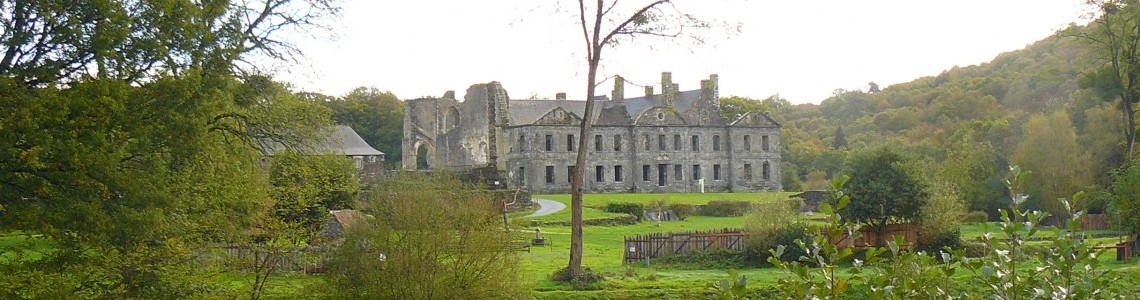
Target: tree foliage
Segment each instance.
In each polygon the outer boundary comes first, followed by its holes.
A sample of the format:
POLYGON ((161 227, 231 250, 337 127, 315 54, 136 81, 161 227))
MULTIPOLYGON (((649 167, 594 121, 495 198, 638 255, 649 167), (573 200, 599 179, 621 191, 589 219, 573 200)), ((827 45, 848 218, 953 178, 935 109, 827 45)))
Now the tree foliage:
POLYGON ((362 209, 371 216, 354 222, 345 240, 334 250, 329 265, 328 288, 339 298, 366 299, 510 299, 523 297, 522 279, 518 277, 517 250, 497 217, 499 212, 491 192, 464 184, 448 174, 397 173, 378 183, 362 209))
POLYGON ((1115 176, 1115 181, 1111 188, 1114 195, 1109 205, 1109 211, 1112 216, 1114 225, 1119 227, 1133 236, 1140 234, 1140 164, 1132 163, 1127 167, 1120 170, 1115 176))
POLYGON ((1059 215, 1063 215, 1064 209, 1057 200, 1068 196, 1091 184, 1089 167, 1090 159, 1078 143, 1076 133, 1067 115, 1062 110, 1047 115, 1034 115, 1024 129, 1026 135, 1014 154, 1014 162, 1026 169, 1033 171, 1026 183, 1026 190, 1033 198, 1026 206, 1031 209, 1047 211, 1059 215))
POLYGON ((332 117, 336 123, 349 126, 359 133, 363 139, 386 155, 386 163, 393 164, 401 162, 402 150, 404 103, 398 97, 390 92, 384 92, 374 87, 359 87, 340 97, 327 97, 320 102, 334 111, 332 117))
POLYGON ((270 181, 274 203, 273 215, 283 222, 295 224, 311 233, 318 232, 328 218, 330 210, 351 209, 355 207, 360 189, 359 171, 355 167, 351 159, 340 155, 309 155, 293 152, 275 153, 270 171, 270 181))
POLYGON ((886 146, 852 152, 847 162, 847 176, 851 177, 844 187, 852 201, 840 214, 853 221, 867 224, 875 228, 880 235, 887 224, 893 222, 901 222, 918 221, 923 207, 928 201, 930 197, 929 185, 918 168, 918 164, 914 158, 905 154, 898 148, 886 146))
POLYGON ((1095 49, 1094 56, 1108 62, 1087 74, 1082 81, 1084 85, 1099 91, 1105 101, 1114 101, 1120 98, 1119 107, 1126 123, 1124 134, 1128 147, 1127 157, 1131 159, 1136 136, 1135 104, 1140 101, 1140 31, 1135 30, 1140 24, 1140 2, 1133 0, 1087 0, 1088 4, 1097 10, 1088 31, 1078 32, 1077 35, 1092 43, 1095 49))
POLYGON ((220 288, 208 283, 200 257, 214 243, 237 239, 270 205, 267 177, 257 164, 259 139, 270 139, 292 146, 300 145, 329 120, 321 108, 294 98, 278 82, 243 71, 252 70, 251 57, 261 54, 279 57, 294 50, 278 37, 281 31, 318 21, 320 15, 336 12, 326 1, 276 0, 241 2, 219 1, 0 1, 0 109, 6 112, 0 116, 0 230, 19 230, 49 245, 51 250, 36 254, 36 259, 2 262, 3 298, 197 298, 220 288))

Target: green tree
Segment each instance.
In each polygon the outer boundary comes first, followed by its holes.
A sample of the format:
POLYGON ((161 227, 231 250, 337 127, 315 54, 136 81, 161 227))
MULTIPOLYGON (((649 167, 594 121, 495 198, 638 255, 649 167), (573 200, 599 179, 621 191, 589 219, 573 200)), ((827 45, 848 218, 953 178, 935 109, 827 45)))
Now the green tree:
POLYGON ((330 210, 351 209, 355 206, 360 189, 359 172, 355 167, 351 159, 340 155, 309 155, 293 152, 275 153, 270 171, 270 181, 274 203, 273 215, 284 222, 297 225, 310 233, 317 233, 328 218, 330 210))
POLYGON ((1112 189, 1114 195, 1109 204, 1109 211, 1113 219, 1114 224, 1127 232, 1135 238, 1137 234, 1140 234, 1140 164, 1132 163, 1115 174, 1112 189))
POLYGON ((745 97, 733 96, 719 98, 720 106, 724 119, 730 122, 746 113, 751 112, 757 113, 771 111, 772 109, 769 104, 764 101, 745 97))
POLYGON ((1 262, 4 286, 0 298, 192 298, 216 290, 203 274, 210 270, 199 258, 215 242, 236 240, 270 204, 265 174, 257 165, 259 139, 266 138, 292 145, 328 121, 313 106, 282 95, 280 85, 255 74, 256 65, 246 63, 258 55, 285 58, 296 50, 278 35, 296 27, 309 27, 325 13, 336 13, 324 0, 267 0, 256 4, 248 2, 154 1, 0 1, 0 111, 0 201, 0 230, 18 230, 34 235, 52 248, 37 259, 1 262))
POLYGON ((1026 204, 1030 209, 1042 210, 1062 216, 1066 212, 1057 199, 1064 198, 1091 184, 1089 169, 1090 159, 1078 143, 1076 133, 1066 113, 1057 111, 1048 115, 1034 115, 1025 126, 1025 136, 1012 157, 1015 163, 1025 169, 1033 172, 1025 184, 1025 190, 1031 195, 1030 202, 1026 204))
POLYGON ((433 174, 403 172, 385 178, 366 196, 368 200, 362 209, 370 215, 354 222, 345 239, 331 254, 327 281, 336 298, 355 299, 515 299, 525 297, 523 279, 518 276, 517 249, 497 218, 499 211, 492 193, 487 190, 464 184, 451 175, 437 172, 433 174))
POLYGON ((922 207, 927 203, 930 197, 929 185, 918 168, 916 159, 903 153, 900 149, 890 146, 879 147, 859 150, 851 153, 847 161, 847 176, 851 177, 844 187, 851 199, 851 203, 839 213, 852 221, 868 224, 875 229, 881 238, 886 225, 892 222, 908 222, 919 221, 922 207))
POLYGON ((381 91, 374 87, 357 87, 342 97, 328 99, 321 102, 333 110, 332 118, 336 123, 350 126, 361 135, 364 140, 386 154, 386 164, 393 165, 401 161, 402 153, 401 145, 403 136, 404 103, 391 92, 381 91))
POLYGON ((832 148, 838 150, 842 148, 847 146, 847 141, 846 136, 843 129, 843 126, 839 126, 835 131, 834 138, 832 144, 832 148))
POLYGON ((1087 0, 1088 4, 1098 10, 1088 31, 1078 34, 1095 45, 1097 56, 1107 62, 1104 66, 1086 75, 1084 85, 1094 87, 1107 97, 1102 98, 1110 101, 1120 99, 1120 109, 1123 114, 1126 124, 1124 132, 1128 147, 1128 157, 1131 159, 1136 138, 1135 104, 1140 100, 1140 31, 1136 30, 1140 23, 1140 3, 1134 0, 1087 0))

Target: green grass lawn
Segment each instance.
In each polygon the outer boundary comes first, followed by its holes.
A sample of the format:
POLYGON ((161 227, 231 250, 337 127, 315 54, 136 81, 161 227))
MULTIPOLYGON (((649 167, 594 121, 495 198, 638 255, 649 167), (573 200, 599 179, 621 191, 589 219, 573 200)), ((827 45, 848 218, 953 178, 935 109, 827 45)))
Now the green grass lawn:
MULTIPOLYGON (((748 201, 759 203, 774 201, 780 199, 785 199, 793 193, 781 192, 772 192, 768 193, 678 193, 656 194, 586 194, 583 198, 583 216, 584 220, 597 219, 602 219, 622 216, 623 214, 606 212, 602 210, 609 202, 630 202, 648 205, 657 200, 664 200, 669 204, 705 204, 713 200, 725 200, 748 201)), ((557 195, 534 195, 533 198, 545 199, 558 201, 567 205, 567 209, 550 215, 533 218, 529 219, 544 222, 570 220, 570 211, 569 207, 571 198, 570 194, 559 194, 557 195)))
MULTIPOLYGON (((584 265, 595 271, 610 275, 604 285, 604 291, 571 291, 570 285, 549 280, 549 276, 557 270, 565 267, 569 258, 569 227, 563 226, 541 227, 543 234, 550 242, 550 246, 532 248, 530 253, 522 253, 520 262, 523 277, 530 280, 539 298, 585 297, 608 298, 625 298, 621 295, 650 296, 662 291, 680 295, 704 290, 708 284, 726 277, 725 270, 684 270, 664 268, 654 265, 651 259, 648 266, 642 262, 622 265, 623 244, 625 236, 654 233, 743 227, 745 217, 713 217, 693 216, 684 221, 648 222, 625 226, 587 226, 584 230, 584 265)), ((586 219, 608 217, 614 215, 589 207, 601 207, 610 202, 633 202, 648 204, 659 199, 664 199, 669 203, 704 204, 712 200, 727 199, 761 202, 787 198, 790 193, 741 193, 737 194, 596 194, 586 195, 584 199, 584 215, 586 219)), ((775 268, 750 268, 737 271, 749 278, 749 285, 765 286, 774 284, 786 274, 775 268)), ((975 240, 987 230, 996 232, 1000 228, 997 223, 985 224, 964 224, 962 228, 963 240, 975 240)), ((1108 250, 1100 258, 1103 268, 1126 270, 1140 269, 1135 262, 1116 262, 1114 251, 1108 250)), ((570 195, 535 195, 536 198, 549 199, 569 204, 570 195)), ((551 221, 569 219, 569 209, 542 218, 551 221)), ((1056 235, 1056 228, 1047 228, 1038 233, 1037 237, 1051 237, 1056 235)), ((1092 243, 1100 245, 1115 243, 1117 238, 1092 239, 1092 243)), ((956 276, 967 277, 966 272, 959 272, 956 276)), ((1043 244, 1049 241, 1038 241, 1031 244, 1043 244)))

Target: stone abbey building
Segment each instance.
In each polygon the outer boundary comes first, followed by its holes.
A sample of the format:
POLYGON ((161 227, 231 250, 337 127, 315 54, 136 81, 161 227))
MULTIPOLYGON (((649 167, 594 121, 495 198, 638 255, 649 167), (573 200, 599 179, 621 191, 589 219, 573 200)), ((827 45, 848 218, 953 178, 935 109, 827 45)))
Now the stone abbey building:
POLYGON ((717 74, 701 81, 699 90, 680 91, 667 72, 661 75, 661 93, 653 93, 653 87, 646 87, 644 96, 627 98, 624 91, 624 80, 617 76, 611 96, 598 98, 594 108, 594 126, 589 136, 579 137, 579 125, 585 110, 585 100, 567 100, 564 93, 559 93, 555 100, 511 100, 499 82, 472 85, 461 102, 449 91, 441 98, 407 100, 405 107, 402 167, 407 170, 441 168, 461 170, 491 166, 509 179, 506 185, 519 186, 537 193, 568 193, 579 139, 588 138, 589 154, 585 172, 587 193, 634 192, 648 193, 681 192, 775 191, 782 190, 780 180, 780 125, 762 112, 747 113, 732 120, 724 119, 719 103, 717 74))

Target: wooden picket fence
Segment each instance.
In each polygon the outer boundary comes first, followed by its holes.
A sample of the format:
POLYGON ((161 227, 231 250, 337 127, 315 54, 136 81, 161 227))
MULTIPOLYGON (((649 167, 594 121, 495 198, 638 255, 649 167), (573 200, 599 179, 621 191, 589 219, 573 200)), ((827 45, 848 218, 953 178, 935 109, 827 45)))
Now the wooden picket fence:
POLYGON ((869 226, 864 226, 860 228, 861 237, 851 242, 849 235, 845 233, 839 236, 833 236, 831 239, 832 244, 841 247, 851 247, 860 248, 882 246, 887 246, 883 241, 893 241, 897 235, 903 238, 903 244, 898 246, 904 249, 913 249, 917 241, 917 224, 905 223, 903 224, 888 224, 884 229, 883 234, 884 238, 880 238, 874 228, 869 226))
POLYGON ((685 254, 700 251, 719 249, 744 250, 747 235, 742 229, 726 229, 703 231, 694 231, 678 233, 657 233, 625 237, 625 243, 623 263, 627 263, 652 258, 657 258, 680 254, 685 254))
MULTIPOLYGON (((1082 215, 1080 219, 1081 223, 1080 230, 1106 230, 1112 228, 1107 214, 1085 214, 1087 215, 1082 215)), ((1048 225, 1060 227, 1066 227, 1066 223, 1069 218, 1068 216, 1058 215, 1054 215, 1047 218, 1041 222, 1044 225, 1048 225)))

